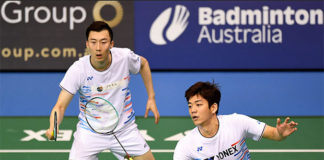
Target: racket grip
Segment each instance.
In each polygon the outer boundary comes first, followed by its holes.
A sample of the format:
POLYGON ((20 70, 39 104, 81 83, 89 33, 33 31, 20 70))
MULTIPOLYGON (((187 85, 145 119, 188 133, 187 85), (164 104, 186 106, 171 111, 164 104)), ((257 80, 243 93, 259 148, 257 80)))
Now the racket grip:
POLYGON ((124 160, 133 160, 133 158, 128 155, 127 154, 124 158, 124 160))

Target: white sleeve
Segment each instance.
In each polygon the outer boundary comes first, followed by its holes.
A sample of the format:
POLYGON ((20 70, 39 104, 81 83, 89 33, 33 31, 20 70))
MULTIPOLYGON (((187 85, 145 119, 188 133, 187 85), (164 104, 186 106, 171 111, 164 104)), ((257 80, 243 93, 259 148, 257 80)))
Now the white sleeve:
POLYGON ((137 74, 140 70, 141 63, 140 56, 134 53, 133 51, 129 50, 128 59, 129 69, 132 74, 137 74))
POLYGON ((191 160, 190 155, 188 152, 189 150, 189 148, 187 148, 188 144, 187 146, 185 138, 182 138, 177 144, 174 152, 173 159, 174 160, 191 160))
POLYGON ((79 90, 80 86, 80 66, 79 68, 78 63, 75 62, 74 64, 70 66, 70 67, 65 74, 65 75, 63 79, 60 83, 60 87, 65 90, 74 95, 79 90))
POLYGON ((246 137, 249 138, 253 139, 255 141, 259 141, 261 139, 263 132, 265 128, 265 123, 259 121, 250 117, 243 115, 237 114, 238 118, 239 118, 239 122, 241 122, 246 134, 246 137))

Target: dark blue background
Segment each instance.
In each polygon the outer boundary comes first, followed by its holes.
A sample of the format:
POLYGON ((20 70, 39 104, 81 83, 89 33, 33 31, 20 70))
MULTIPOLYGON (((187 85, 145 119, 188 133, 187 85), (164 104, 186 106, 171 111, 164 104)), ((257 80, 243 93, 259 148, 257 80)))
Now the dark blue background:
MULTIPOLYGON (((177 1, 173 2, 167 1, 151 2, 145 1, 135 2, 135 50, 149 59, 152 69, 248 69, 324 69, 323 34, 323 25, 291 25, 275 25, 271 26, 272 29, 277 28, 281 29, 282 33, 283 42, 279 44, 270 43, 272 44, 264 43, 254 44, 250 41, 249 43, 241 44, 233 43, 229 44, 223 43, 219 44, 209 43, 204 39, 201 44, 197 43, 201 27, 198 23, 198 7, 209 7, 213 10, 218 9, 228 10, 238 6, 242 9, 260 9, 262 12, 262 6, 269 6, 269 9, 280 9, 285 10, 288 5, 294 10, 301 9, 323 9, 323 1, 315 1, 311 2, 303 1, 262 1, 240 2, 231 1, 227 2, 221 1, 191 1, 187 2, 177 1), (150 28, 153 22, 166 8, 171 7, 173 11, 177 3, 186 6, 190 13, 188 28, 174 41, 162 46, 155 45, 150 41, 149 34, 150 28)), ((220 28, 234 28, 237 26, 215 26, 212 24, 208 26, 210 33, 212 28, 215 28, 218 35, 220 28)), ((261 28, 261 26, 251 25, 239 25, 239 28, 261 28)), ((173 12, 166 29, 170 25, 173 15, 173 12)), ((163 33, 165 36, 166 28, 163 33)))
MULTIPOLYGON (((235 112, 252 116, 278 116, 282 115, 287 116, 324 116, 324 72, 218 72, 154 72, 152 73, 157 105, 161 116, 189 116, 187 103, 184 97, 184 93, 187 88, 198 81, 215 81, 221 85, 222 98, 219 109, 219 114, 229 114, 235 112)), ((60 90, 59 84, 65 73, 0 73, 0 90, 2 93, 0 97, 0 116, 48 116, 52 108, 55 104, 60 90)), ((145 112, 147 94, 142 80, 140 75, 131 76, 130 88, 132 93, 132 98, 135 110, 137 116, 143 116, 145 112)), ((74 116, 79 113, 78 102, 79 95, 75 95, 65 114, 69 116, 74 116)))

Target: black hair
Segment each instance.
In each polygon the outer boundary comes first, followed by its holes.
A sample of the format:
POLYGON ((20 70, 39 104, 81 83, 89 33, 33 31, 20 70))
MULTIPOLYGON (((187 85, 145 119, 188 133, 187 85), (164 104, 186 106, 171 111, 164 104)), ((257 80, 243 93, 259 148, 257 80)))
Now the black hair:
POLYGON ((86 40, 88 40, 90 31, 94 31, 99 32, 103 30, 108 30, 111 41, 113 40, 113 32, 110 26, 106 23, 102 21, 95 21, 91 24, 90 24, 86 31, 86 40))
POLYGON ((217 109, 216 114, 218 113, 219 109, 219 105, 221 98, 221 93, 218 84, 207 82, 197 82, 186 90, 185 95, 187 101, 189 101, 190 98, 196 95, 200 95, 201 96, 208 101, 209 108, 210 107, 215 103, 218 105, 218 111, 217 109))

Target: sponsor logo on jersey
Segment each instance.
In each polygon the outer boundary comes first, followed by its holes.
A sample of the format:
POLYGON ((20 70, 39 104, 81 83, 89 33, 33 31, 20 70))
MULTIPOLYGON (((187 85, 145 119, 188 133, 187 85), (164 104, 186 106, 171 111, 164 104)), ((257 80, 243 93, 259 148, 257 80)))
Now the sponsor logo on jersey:
POLYGON ((197 147, 197 152, 204 150, 203 149, 203 147, 201 146, 199 147, 197 147))

